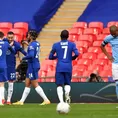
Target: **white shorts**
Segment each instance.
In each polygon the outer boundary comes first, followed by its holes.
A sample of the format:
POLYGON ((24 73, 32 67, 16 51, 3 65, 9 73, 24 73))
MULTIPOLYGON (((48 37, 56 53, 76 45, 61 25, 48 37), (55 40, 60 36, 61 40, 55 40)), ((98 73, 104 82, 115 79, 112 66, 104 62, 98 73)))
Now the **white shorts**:
POLYGON ((116 64, 112 63, 112 74, 113 80, 118 80, 118 64, 116 64))

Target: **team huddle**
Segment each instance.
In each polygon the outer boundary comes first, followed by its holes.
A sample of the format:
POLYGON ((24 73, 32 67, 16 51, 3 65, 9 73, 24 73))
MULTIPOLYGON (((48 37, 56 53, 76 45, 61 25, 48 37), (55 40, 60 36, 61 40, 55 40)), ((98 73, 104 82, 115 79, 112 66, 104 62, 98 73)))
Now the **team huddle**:
MULTIPOLYGON (((40 48, 40 44, 36 40, 38 36, 37 32, 33 30, 32 30, 28 32, 27 38, 29 42, 29 43, 26 44, 28 45, 27 52, 25 52, 18 42, 14 41, 14 33, 12 32, 8 32, 7 34, 7 38, 4 38, 4 34, 0 31, 0 105, 4 105, 4 103, 8 104, 9 106, 11 103, 11 99, 13 92, 13 85, 16 79, 15 69, 16 65, 16 55, 19 51, 25 56, 21 59, 23 60, 27 60, 28 62, 28 66, 27 73, 25 81, 25 88, 23 94, 21 98, 18 102, 12 104, 15 105, 23 105, 26 99, 30 92, 31 86, 33 86, 38 94, 42 97, 43 101, 44 102, 40 105, 45 105, 50 104, 50 100, 48 98, 45 94, 43 90, 39 85, 37 80, 38 78, 38 72, 40 68, 39 56, 40 48), (7 82, 8 80, 8 92, 7 101, 5 101, 4 94, 4 83, 7 82)), ((52 60, 57 59, 57 63, 55 76, 57 88, 57 93, 60 103, 65 103, 63 102, 69 103, 71 102, 70 97, 71 86, 70 86, 72 75, 72 60, 75 60, 79 55, 78 49, 76 47, 75 43, 68 41, 69 33, 67 30, 63 30, 60 35, 61 39, 62 40, 56 43, 52 46, 52 49, 49 55, 49 59, 52 60), (65 102, 63 96, 63 95, 65 95, 65 102), (63 89, 63 85, 64 87, 64 92, 63 89)), ((118 97, 118 75, 117 77, 118 67, 117 65, 118 61, 117 47, 118 33, 118 29, 115 25, 110 27, 110 32, 111 34, 102 42, 101 47, 102 50, 108 58, 110 60, 113 62, 112 69, 113 77, 115 81, 116 79, 116 92, 118 97), (108 54, 104 47, 104 46, 109 43, 110 43, 113 48, 113 57, 108 54)))

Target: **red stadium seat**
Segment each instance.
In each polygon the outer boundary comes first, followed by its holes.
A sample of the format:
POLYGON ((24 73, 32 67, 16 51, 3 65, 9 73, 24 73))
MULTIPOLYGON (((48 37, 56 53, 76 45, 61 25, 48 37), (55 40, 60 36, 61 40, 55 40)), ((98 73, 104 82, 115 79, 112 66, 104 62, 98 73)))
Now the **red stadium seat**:
POLYGON ((99 53, 103 52, 102 51, 100 47, 97 47, 93 46, 95 47, 90 47, 88 48, 88 52, 99 53))
POLYGON ((103 53, 98 54, 98 57, 96 58, 101 59, 107 59, 108 60, 107 56, 103 53))
POLYGON ((97 40, 99 40, 103 41, 107 35, 105 34, 100 34, 98 35, 97 36, 97 40))
POLYGON ((77 64, 77 60, 73 60, 72 63, 73 66, 77 64))
POLYGON ((103 77, 111 77, 112 75, 112 74, 111 70, 103 70, 100 72, 100 76, 103 77))
POLYGON ((78 34, 83 34, 83 29, 81 28, 73 28, 69 30, 69 34, 73 35, 77 34, 80 35, 78 34))
POLYGON ((103 71, 103 66, 101 65, 95 64, 93 64, 89 66, 88 69, 90 71, 98 70, 99 73, 102 69, 103 71))
POLYGON ((47 75, 46 71, 44 71, 40 70, 38 74, 39 76, 39 78, 44 77, 46 77, 46 73, 47 75))
POLYGON ((41 78, 40 79, 39 77, 38 82, 42 83, 40 82, 45 82, 45 79, 41 78))
POLYGON ((98 35, 99 33, 100 32, 96 29, 91 28, 87 28, 85 29, 83 34, 92 35, 98 35))
POLYGON ((103 27, 103 23, 101 22, 90 22, 88 26, 90 28, 97 28, 102 31, 103 27))
POLYGON ((118 21, 110 21, 109 23, 108 21, 107 27, 109 27, 113 25, 118 26, 118 21))
POLYGON ((7 29, 8 30, 12 28, 12 23, 8 22, 0 22, 0 29, 7 29))
POLYGON ((71 82, 78 82, 81 81, 77 78, 73 78, 72 77, 71 82))
POLYGON ((78 60, 78 63, 76 64, 81 65, 87 65, 87 66, 91 64, 92 64, 92 60, 90 59, 82 59, 78 60))
POLYGON ((111 70, 112 69, 111 65, 105 65, 103 68, 103 70, 111 70))
POLYGON ((91 43, 95 40, 89 35, 79 35, 78 40, 87 41, 89 41, 91 43))
POLYGON ((80 47, 84 47, 85 49, 89 49, 88 48, 90 45, 91 44, 87 41, 79 41, 75 42, 78 48, 78 45, 80 47))
POLYGON ((45 82, 55 82, 55 78, 47 78, 46 77, 45 82))
POLYGON ((82 78, 81 77, 80 82, 86 82, 86 78, 82 78))
POLYGON ((109 35, 110 33, 109 28, 104 28, 103 30, 103 34, 109 35))
POLYGON ((71 36, 70 34, 68 40, 72 42, 78 41, 78 35, 74 34, 75 35, 71 34, 71 36))
POLYGON ((47 73, 47 77, 55 77, 55 71, 48 71, 47 73))
POLYGON ((15 23, 14 24, 14 28, 21 29, 23 29, 25 33, 28 32, 28 23, 24 22, 17 22, 15 23))
POLYGON ((93 64, 104 65, 108 64, 108 60, 104 59, 97 59, 95 60, 94 60, 93 64))
POLYGON ((83 47, 77 46, 77 48, 79 52, 79 53, 83 54, 83 53, 87 52, 87 49, 83 47))
POLYGON ((90 59, 95 60, 97 58, 97 54, 96 53, 88 52, 89 53, 84 53, 82 56, 83 59, 90 59))
POLYGON ((88 70, 83 72, 83 77, 89 77, 90 75, 93 71, 94 70, 90 71, 92 70, 88 70))
POLYGON ((93 44, 93 46, 101 46, 102 41, 94 41, 93 44))
POLYGON ((83 29, 87 28, 87 23, 85 22, 77 22, 73 24, 73 27, 76 28, 83 28, 83 29))
POLYGON ((0 31, 4 33, 5 37, 6 36, 9 30, 7 29, 0 29, 0 31))
POLYGON ((85 65, 79 64, 81 65, 77 65, 73 66, 73 71, 77 70, 79 72, 77 73, 82 72, 88 69, 87 67, 89 66, 85 65))

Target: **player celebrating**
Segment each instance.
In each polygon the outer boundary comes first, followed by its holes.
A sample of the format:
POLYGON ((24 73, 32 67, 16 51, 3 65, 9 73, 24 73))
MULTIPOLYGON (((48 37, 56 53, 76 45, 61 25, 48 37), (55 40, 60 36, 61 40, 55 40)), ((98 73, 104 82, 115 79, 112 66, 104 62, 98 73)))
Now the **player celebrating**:
POLYGON ((29 44, 28 49, 27 56, 22 59, 24 60, 28 60, 28 65, 27 74, 26 83, 25 81, 26 86, 23 93, 21 100, 15 103, 12 104, 17 105, 23 105, 25 100, 30 92, 30 86, 32 85, 35 89, 38 94, 42 97, 44 101, 41 105, 51 104, 50 103, 50 102, 46 96, 42 88, 38 85, 38 80, 37 82, 38 76, 38 72, 40 68, 39 59, 38 59, 39 57, 40 45, 36 40, 36 39, 38 35, 36 31, 31 31, 33 32, 29 32, 29 36, 28 36, 30 40, 31 43, 29 44))
POLYGON ((18 42, 14 41, 14 33, 10 31, 7 33, 7 38, 3 40, 6 41, 9 43, 13 42, 13 46, 12 47, 14 48, 15 52, 16 53, 14 53, 9 50, 7 52, 7 59, 6 57, 7 65, 7 70, 8 84, 8 94, 7 103, 6 104, 10 105, 11 103, 11 99, 13 92, 13 86, 14 82, 16 79, 16 73, 15 69, 16 65, 16 55, 18 52, 19 50, 22 54, 26 55, 26 53, 22 48, 18 42))
POLYGON ((74 60, 78 57, 79 53, 77 49, 75 44, 67 40, 69 36, 69 32, 67 30, 63 30, 61 33, 61 41, 54 44, 50 53, 49 58, 50 60, 57 59, 58 59, 58 60, 56 68, 56 73, 55 75, 57 87, 57 91, 58 97, 60 101, 60 102, 64 102, 63 97, 63 92, 62 85, 64 85, 65 93, 66 102, 69 102, 70 104, 70 98, 69 94, 71 89, 70 85, 72 74, 72 60, 74 60), (72 55, 73 51, 75 55, 73 57, 72 55), (56 52, 56 57, 55 55, 56 52))
POLYGON ((13 43, 12 41, 10 45, 6 42, 3 41, 4 34, 1 32, 0 33, 0 105, 4 105, 3 104, 2 100, 4 99, 4 82, 8 81, 7 80, 7 72, 6 74, 7 70, 6 58, 6 54, 8 49, 12 52, 14 53, 13 49, 9 47, 13 45, 13 43))
POLYGON ((101 45, 101 48, 103 52, 108 58, 112 63, 112 72, 113 80, 115 80, 116 84, 116 89, 117 99, 118 97, 118 27, 117 27, 113 25, 113 26, 110 27, 110 35, 107 36, 104 40, 101 45), (112 50, 112 56, 110 55, 109 54, 106 50, 105 47, 108 43, 110 43, 112 50))

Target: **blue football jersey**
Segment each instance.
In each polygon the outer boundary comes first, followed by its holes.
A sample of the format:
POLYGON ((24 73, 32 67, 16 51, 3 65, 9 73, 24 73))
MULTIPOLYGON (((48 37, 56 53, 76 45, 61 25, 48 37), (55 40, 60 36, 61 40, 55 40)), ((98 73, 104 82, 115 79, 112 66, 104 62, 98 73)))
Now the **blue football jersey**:
POLYGON ((28 64, 29 62, 31 64, 32 62, 32 68, 40 68, 39 57, 40 48, 40 44, 36 41, 34 41, 30 43, 27 50, 27 56, 22 59, 24 60, 28 60, 28 64))
MULTIPOLYGON (((26 53, 20 45, 21 44, 15 41, 14 42, 14 43, 12 47, 13 48, 15 52, 11 52, 9 49, 6 54, 7 54, 6 63, 7 61, 7 66, 10 67, 15 67, 16 65, 16 55, 19 50, 22 54, 26 55, 26 53)), ((8 39, 4 39, 4 41, 8 42, 8 39)))
POLYGON ((76 59, 77 56, 78 58, 79 53, 77 49, 75 44, 67 40, 62 40, 62 41, 55 43, 52 48, 52 51, 50 52, 49 59, 55 59, 57 58, 58 60, 56 68, 56 72, 72 72, 72 60, 76 59), (72 54, 73 53, 76 55, 72 56, 72 54), (53 55, 56 53, 56 56, 53 55))
POLYGON ((9 43, 7 42, 2 41, 4 40, 0 40, 0 68, 7 68, 6 59, 6 54, 8 50, 10 47, 9 43))
POLYGON ((112 35, 108 35, 104 40, 102 43, 103 47, 104 46, 109 43, 110 43, 112 49, 112 53, 114 60, 113 64, 114 63, 117 63, 118 65, 118 37, 113 37, 112 35))

